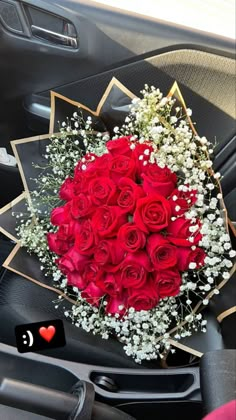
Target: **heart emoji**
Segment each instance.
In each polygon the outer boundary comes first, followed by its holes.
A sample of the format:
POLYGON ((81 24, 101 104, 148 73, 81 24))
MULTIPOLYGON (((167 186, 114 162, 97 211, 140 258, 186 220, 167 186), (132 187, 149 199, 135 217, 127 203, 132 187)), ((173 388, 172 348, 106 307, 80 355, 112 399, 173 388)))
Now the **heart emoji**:
POLYGON ((56 330, 54 326, 48 326, 50 327, 45 328, 47 327, 42 327, 39 329, 39 333, 40 335, 45 341, 50 342, 54 336, 56 332, 56 330))

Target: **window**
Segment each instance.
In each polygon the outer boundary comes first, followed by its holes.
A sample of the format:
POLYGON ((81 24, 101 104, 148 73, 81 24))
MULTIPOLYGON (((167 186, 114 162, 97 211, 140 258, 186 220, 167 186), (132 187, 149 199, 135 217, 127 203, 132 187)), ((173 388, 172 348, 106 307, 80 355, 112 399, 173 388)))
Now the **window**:
POLYGON ((93 1, 121 9, 134 12, 166 21, 189 27, 229 38, 235 38, 236 26, 235 18, 236 6, 235 0, 143 0, 95 0, 93 1))

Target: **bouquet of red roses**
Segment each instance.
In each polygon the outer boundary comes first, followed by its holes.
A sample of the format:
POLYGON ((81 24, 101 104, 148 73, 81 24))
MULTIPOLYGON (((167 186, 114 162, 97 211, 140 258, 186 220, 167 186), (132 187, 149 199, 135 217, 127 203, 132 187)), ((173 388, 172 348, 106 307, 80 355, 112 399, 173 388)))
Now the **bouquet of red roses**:
POLYGON ((106 142, 107 153, 99 157, 88 152, 76 166, 73 178, 67 178, 60 188, 60 197, 66 204, 53 210, 51 216, 51 223, 59 227, 56 233, 49 233, 47 237, 50 250, 61 256, 56 261, 61 272, 66 275, 69 285, 77 287, 81 292, 81 296, 92 305, 99 307, 102 301, 107 314, 115 314, 124 315, 130 307, 137 311, 154 309, 161 299, 178 295, 182 284, 181 273, 203 267, 206 254, 203 248, 197 245, 202 237, 200 232, 201 222, 199 218, 193 220, 185 218, 185 213, 189 212, 197 200, 197 191, 188 185, 178 190, 178 176, 169 169, 149 162, 150 156, 153 151, 152 142, 146 141, 141 145, 128 136, 106 142))
POLYGON ((172 342, 191 335, 195 331, 206 331, 206 322, 200 310, 211 298, 230 277, 235 253, 232 249, 228 232, 218 173, 214 174, 210 157, 213 150, 205 137, 200 138, 194 130, 190 119, 191 111, 177 106, 173 97, 164 97, 158 88, 145 86, 142 99, 134 98, 130 110, 121 128, 114 127, 115 136, 93 131, 91 115, 84 123, 77 112, 63 124, 59 134, 52 136, 46 147, 47 164, 36 179, 36 190, 31 192, 29 203, 30 217, 19 225, 18 231, 22 245, 30 252, 36 254, 41 264, 41 270, 55 282, 66 297, 73 295, 74 305, 64 313, 77 326, 92 334, 99 334, 105 339, 114 334, 123 344, 127 355, 131 356, 138 362, 162 357, 171 347, 172 342))

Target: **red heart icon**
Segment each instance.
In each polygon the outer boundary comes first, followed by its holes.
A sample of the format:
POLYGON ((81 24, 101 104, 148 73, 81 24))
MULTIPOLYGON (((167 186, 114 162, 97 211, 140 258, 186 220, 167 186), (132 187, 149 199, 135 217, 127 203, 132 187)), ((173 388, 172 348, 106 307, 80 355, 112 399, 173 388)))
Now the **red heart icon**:
POLYGON ((39 333, 43 339, 47 341, 48 342, 50 342, 54 336, 56 332, 56 330, 54 326, 49 326, 48 328, 44 327, 42 327, 39 329, 39 333))

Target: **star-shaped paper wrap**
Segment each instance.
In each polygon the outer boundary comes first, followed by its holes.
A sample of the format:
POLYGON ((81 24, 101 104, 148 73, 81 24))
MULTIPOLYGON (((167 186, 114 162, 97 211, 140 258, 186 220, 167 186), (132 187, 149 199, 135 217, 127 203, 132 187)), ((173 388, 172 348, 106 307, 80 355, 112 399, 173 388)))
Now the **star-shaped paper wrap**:
MULTIPOLYGON (((0 231, 11 239, 16 242, 15 247, 2 266, 37 284, 42 287, 52 290, 59 295, 63 295, 63 292, 54 286, 52 279, 46 278, 40 268, 40 263, 36 256, 29 255, 24 248, 21 248, 19 241, 16 236, 15 230, 17 223, 17 218, 11 214, 26 213, 26 203, 30 198, 30 191, 36 188, 32 178, 36 178, 40 170, 32 166, 32 162, 41 166, 46 162, 45 156, 46 146, 50 140, 51 134, 58 132, 58 121, 62 122, 80 108, 85 119, 90 115, 93 121, 93 126, 96 131, 107 131, 112 133, 114 127, 122 124, 129 111, 129 106, 135 95, 124 86, 117 79, 113 78, 107 87, 95 111, 78 102, 73 101, 55 92, 51 92, 51 110, 49 134, 45 135, 17 140, 11 142, 12 148, 17 161, 24 188, 24 192, 14 200, 0 210, 0 231)), ((212 300, 213 294, 211 291, 206 298, 211 300, 211 304, 219 322, 226 316, 234 312, 236 307, 230 304, 231 289, 236 281, 235 274, 235 265, 231 273, 230 281, 224 280, 219 283, 218 288, 221 289, 228 282, 226 293, 221 293, 212 300)), ((210 350, 209 346, 208 333, 198 333, 178 342, 170 338, 170 343, 174 346, 195 356, 200 357, 205 351, 210 350)), ((174 97, 179 105, 186 111, 186 106, 177 83, 175 81, 168 95, 174 97)), ((227 227, 234 236, 236 231, 228 218, 223 199, 221 202, 222 212, 227 227)), ((193 310, 193 312, 202 310, 200 301, 193 310)), ((194 133, 197 134, 190 117, 187 117, 194 133)), ((215 317, 210 313, 211 322, 216 322, 215 317)), ((65 298, 72 303, 76 303, 72 299, 64 295, 65 298)), ((177 328, 173 328, 170 332, 170 334, 174 333, 177 328)), ((221 192, 221 187, 219 182, 219 189, 221 192)))

